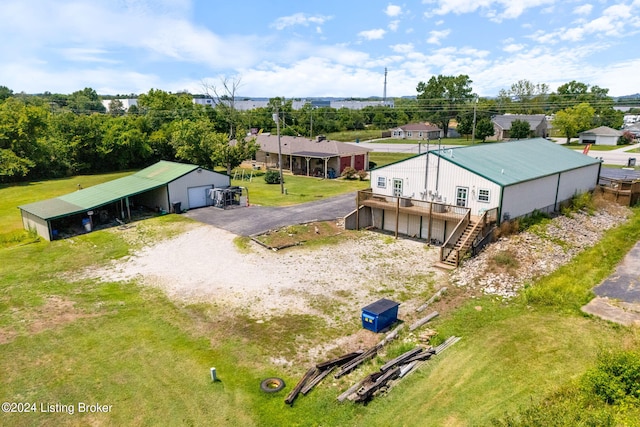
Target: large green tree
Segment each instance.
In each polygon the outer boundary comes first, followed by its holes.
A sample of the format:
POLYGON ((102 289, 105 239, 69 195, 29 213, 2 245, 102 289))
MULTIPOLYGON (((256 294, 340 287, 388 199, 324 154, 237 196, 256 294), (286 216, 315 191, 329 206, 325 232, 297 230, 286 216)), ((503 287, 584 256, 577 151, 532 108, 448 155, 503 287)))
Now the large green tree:
POLYGON ((443 131, 445 136, 448 135, 449 124, 451 120, 457 117, 464 105, 474 99, 471 86, 472 81, 467 75, 449 76, 440 75, 436 76, 432 76, 427 83, 419 82, 416 89, 418 93, 417 97, 420 107, 423 111, 426 119, 433 123, 438 125, 443 131))
POLYGON ((535 84, 528 80, 521 80, 512 84, 509 90, 500 92, 501 99, 509 103, 509 111, 513 113, 524 114, 537 114, 544 113, 546 101, 549 90, 548 85, 544 84, 535 84))
POLYGON ((561 131, 563 136, 567 138, 567 143, 569 143, 572 137, 576 137, 578 133, 591 128, 594 117, 595 111, 588 103, 582 103, 572 107, 568 107, 563 110, 557 112, 552 122, 553 127, 561 131))
POLYGON ((67 105, 74 113, 81 114, 104 113, 106 110, 100 98, 95 90, 91 88, 86 88, 82 90, 74 92, 67 98, 67 105))
POLYGON ((28 105, 23 101, 14 97, 10 97, 0 104, 0 179, 9 180, 26 176, 33 170, 46 170, 47 152, 44 140, 46 133, 48 111, 43 106, 33 105, 28 105))
POLYGON ((511 128, 509 132, 510 138, 520 139, 529 137, 531 133, 531 130, 529 122, 525 120, 521 120, 517 119, 511 123, 511 128))
POLYGON ((495 135, 495 130, 493 122, 488 118, 483 118, 478 120, 476 126, 476 130, 475 134, 477 138, 478 138, 483 142, 485 142, 487 137, 495 135))

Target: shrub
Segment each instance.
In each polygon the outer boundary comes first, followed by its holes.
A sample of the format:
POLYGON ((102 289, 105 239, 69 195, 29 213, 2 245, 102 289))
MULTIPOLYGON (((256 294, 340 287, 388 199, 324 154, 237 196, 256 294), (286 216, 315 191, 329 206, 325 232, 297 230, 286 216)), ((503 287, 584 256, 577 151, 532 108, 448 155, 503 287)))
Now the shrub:
POLYGON ((550 215, 544 212, 538 210, 534 210, 531 214, 525 217, 519 218, 519 230, 522 231, 526 230, 533 226, 537 224, 545 223, 550 217, 550 215))
POLYGON ((357 173, 356 169, 350 166, 348 167, 347 167, 342 171, 341 176, 342 177, 345 179, 349 179, 350 180, 355 179, 357 173))
POLYGON ((633 143, 633 142, 635 138, 634 134, 629 131, 625 131, 619 138, 617 142, 617 145, 624 145, 633 143))
POLYGON ((279 171, 273 170, 269 170, 265 173, 264 178, 266 183, 269 184, 280 184, 280 176, 279 171))
POLYGON ((619 352, 605 352, 599 356, 597 366, 588 372, 584 378, 584 387, 587 391, 591 392, 608 404, 618 404, 629 403, 636 404, 640 403, 640 353, 631 351, 623 351, 619 352))
POLYGON ((364 170, 360 170, 356 172, 358 173, 356 174, 360 181, 364 181, 367 177, 368 176, 368 172, 364 170))

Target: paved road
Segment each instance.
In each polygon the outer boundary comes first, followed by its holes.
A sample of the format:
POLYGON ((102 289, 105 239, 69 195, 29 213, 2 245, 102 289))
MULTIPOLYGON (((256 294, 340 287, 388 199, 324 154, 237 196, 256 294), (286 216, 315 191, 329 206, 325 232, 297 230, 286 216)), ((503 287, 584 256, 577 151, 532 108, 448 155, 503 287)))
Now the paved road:
POLYGON ((315 221, 327 221, 342 218, 355 209, 355 193, 348 194, 287 207, 269 207, 259 206, 239 207, 225 210, 212 207, 206 207, 188 211, 184 215, 195 220, 206 223, 242 236, 249 236, 258 234, 285 226, 315 221))
POLYGON ((611 298, 631 303, 640 303, 640 242, 638 242, 627 254, 623 260, 617 267, 614 273, 606 279, 598 286, 593 289, 598 296, 611 298))
MULTIPOLYGON (((627 165, 630 158, 636 158, 636 164, 640 166, 640 153, 630 153, 626 151, 640 146, 639 144, 619 148, 611 151, 601 151, 591 150, 588 154, 590 157, 601 158, 605 164, 614 165, 627 165)), ((369 148, 376 152, 395 152, 416 154, 426 151, 426 144, 419 145, 417 142, 412 144, 400 143, 389 143, 377 142, 373 143, 367 142, 361 142, 359 143, 349 143, 351 144, 369 148)), ((460 145, 442 145, 442 149, 461 147, 460 145)), ((429 148, 432 149, 437 148, 437 141, 436 144, 431 144, 429 148)), ((582 148, 574 150, 582 153, 582 148)), ((562 139, 560 143, 565 142, 562 139)))

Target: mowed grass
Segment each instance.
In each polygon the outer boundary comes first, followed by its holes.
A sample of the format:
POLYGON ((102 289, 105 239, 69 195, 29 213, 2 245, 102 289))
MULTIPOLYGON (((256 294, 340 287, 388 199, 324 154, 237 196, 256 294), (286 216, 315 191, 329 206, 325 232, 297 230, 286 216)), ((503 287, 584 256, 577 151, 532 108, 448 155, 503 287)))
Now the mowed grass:
POLYGON ((284 188, 287 194, 282 194, 280 184, 267 184, 263 176, 255 176, 250 180, 245 176, 244 180, 236 179, 232 181, 232 185, 243 186, 248 189, 249 200, 250 204, 266 206, 288 206, 327 198, 368 188, 370 184, 368 180, 323 179, 319 178, 284 174, 284 188))
MULTIPOLYGON (((354 307, 353 316, 330 326, 312 314, 276 316, 264 323, 230 311, 223 305, 209 304, 186 305, 168 300, 161 291, 138 286, 135 281, 118 283, 88 279, 85 273, 127 255, 140 244, 167 238, 191 226, 191 221, 175 214, 150 219, 129 230, 102 230, 65 240, 0 248, 0 364, 3 374, 0 389, 1 401, 75 405, 79 403, 112 405, 109 413, 29 413, 0 415, 2 425, 101 425, 354 426, 491 425, 491 420, 535 403, 575 380, 595 363, 597 353, 604 348, 638 348, 639 332, 582 314, 578 307, 590 297, 590 289, 609 273, 640 237, 640 211, 635 210, 632 219, 567 265, 529 287, 520 297, 508 302, 491 296, 470 300, 454 310, 445 311, 428 326, 437 330, 440 341, 454 334, 463 339, 403 380, 385 396, 377 397, 367 406, 336 402, 336 397, 352 384, 416 343, 414 336, 405 332, 370 363, 339 380, 328 377, 308 395, 299 397, 291 408, 283 400, 308 367, 348 350, 339 348, 312 358, 306 350, 354 333, 359 329, 359 307, 354 307), (281 393, 267 394, 259 391, 260 380, 270 376, 281 376, 288 386, 281 393), (210 367, 216 367, 220 381, 212 383, 209 374, 210 367), (281 360, 296 361, 289 366, 281 360)), ((409 323, 419 315, 400 308, 400 318, 409 323)), ((15 207, 19 202, 7 196, 3 187, 0 198, 15 207)), ((456 297, 456 288, 443 297, 443 304, 456 297)), ((35 195, 20 195, 32 200, 35 195)))

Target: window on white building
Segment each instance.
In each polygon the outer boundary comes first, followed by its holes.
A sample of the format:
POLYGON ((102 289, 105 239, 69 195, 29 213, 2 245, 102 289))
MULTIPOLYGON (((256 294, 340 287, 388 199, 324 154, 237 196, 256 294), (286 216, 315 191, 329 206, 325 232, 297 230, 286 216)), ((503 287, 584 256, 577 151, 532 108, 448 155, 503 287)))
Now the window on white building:
POLYGON ((480 202, 489 203, 490 201, 490 190, 488 189, 479 189, 478 192, 478 201, 480 202))
POLYGON ((381 176, 379 176, 377 180, 377 187, 380 188, 386 188, 386 178, 381 176))

